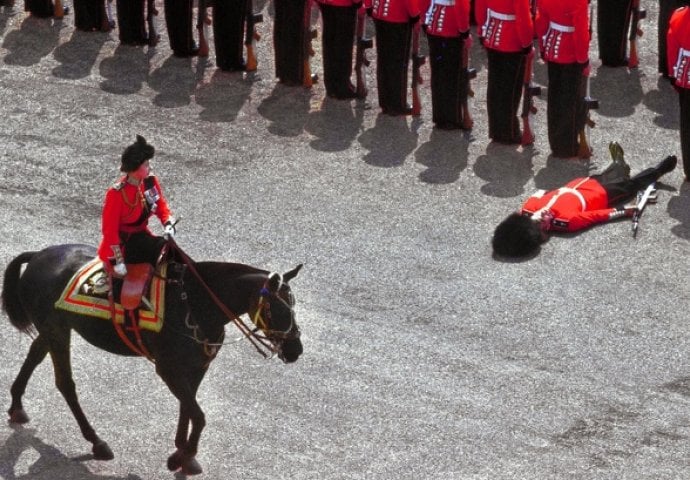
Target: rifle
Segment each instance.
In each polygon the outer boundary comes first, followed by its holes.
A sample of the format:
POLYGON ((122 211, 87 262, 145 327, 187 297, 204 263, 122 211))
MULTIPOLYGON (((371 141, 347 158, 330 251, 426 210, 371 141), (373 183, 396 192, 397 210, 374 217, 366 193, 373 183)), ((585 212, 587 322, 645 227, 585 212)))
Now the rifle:
POLYGON ((657 199, 657 191, 655 187, 655 183, 648 185, 644 191, 637 192, 637 201, 632 219, 632 230, 633 238, 636 238, 640 218, 647 203, 655 203, 657 199))
POLYGON ((366 98, 368 92, 366 82, 366 67, 370 66, 370 62, 366 55, 366 49, 373 48, 373 39, 365 37, 366 13, 364 6, 361 6, 358 10, 357 15, 356 38, 356 59, 355 63, 356 81, 356 91, 357 97, 362 99, 366 98))
POLYGON ((198 0, 197 22, 197 26, 199 41, 198 57, 208 57, 209 53, 209 45, 207 39, 207 27, 210 22, 208 16, 206 0, 198 0))
POLYGON ((53 12, 53 16, 56 18, 60 19, 64 17, 64 8, 61 0, 54 0, 53 12))
POLYGON ((155 0, 147 0, 147 14, 148 36, 148 43, 150 47, 156 46, 159 40, 159 36, 156 31, 154 20, 154 16, 158 15, 158 11, 155 7, 155 0))
POLYGON ((523 101, 521 115, 523 123, 523 133, 521 143, 524 146, 533 145, 535 138, 532 127, 532 119, 537 110, 534 104, 534 97, 541 96, 541 87, 536 85, 532 84, 532 76, 533 64, 535 53, 533 48, 527 55, 524 77, 523 92, 523 101))
POLYGON ((469 68, 469 43, 467 38, 463 40, 462 58, 461 67, 465 76, 467 95, 462 100, 461 107, 462 125, 461 125, 464 130, 470 130, 473 126, 473 120, 470 113, 468 102, 469 97, 474 97, 474 92, 471 87, 470 81, 476 78, 477 74, 476 69, 472 68, 469 68))
POLYGON ((311 27, 311 6, 312 0, 306 0, 303 22, 304 34, 303 59, 303 86, 310 89, 317 80, 317 76, 311 74, 310 57, 314 56, 315 52, 312 45, 312 41, 317 38, 318 34, 317 30, 311 27))
POLYGON ((421 27, 419 21, 413 26, 412 43, 412 51, 411 55, 412 59, 412 83, 411 87, 412 91, 412 115, 417 116, 421 115, 421 102, 419 94, 419 84, 423 83, 420 70, 422 65, 426 62, 426 57, 420 54, 420 33, 421 27))
POLYGON ((252 0, 247 0, 248 4, 247 10, 246 21, 245 43, 247 58, 245 69, 248 72, 252 72, 257 70, 258 63, 255 52, 256 43, 261 37, 259 33, 255 29, 255 24, 263 22, 263 17, 261 13, 257 14, 253 13, 253 4, 252 0))
POLYGON ((628 68, 634 68, 638 66, 639 60, 637 50, 637 37, 642 37, 643 32, 639 25, 642 19, 646 18, 646 11, 640 8, 640 0, 632 0, 632 17, 629 37, 630 45, 630 49, 628 63, 628 68))
MULTIPOLYGON (((589 129, 594 127, 595 123, 591 118, 589 114, 590 110, 598 109, 599 105, 598 100, 592 99, 590 96, 590 78, 588 74, 586 81, 586 93, 584 101, 586 112, 585 122, 578 136, 579 143, 578 150, 578 157, 580 158, 587 159, 591 157, 592 151, 589 140, 589 129)), ((594 12, 594 4, 589 0, 590 7, 589 12, 589 25, 588 27, 590 39, 592 35, 592 28, 594 12)))

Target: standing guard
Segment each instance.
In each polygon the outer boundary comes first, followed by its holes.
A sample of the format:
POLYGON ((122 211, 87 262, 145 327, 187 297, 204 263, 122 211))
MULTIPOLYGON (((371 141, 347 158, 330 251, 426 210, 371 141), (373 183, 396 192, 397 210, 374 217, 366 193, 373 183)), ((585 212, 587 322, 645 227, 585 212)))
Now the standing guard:
POLYGON ((74 0, 73 4, 74 10, 74 18, 75 28, 81 31, 102 31, 107 32, 111 30, 111 21, 107 14, 106 5, 107 0, 74 0))
POLYGON ((665 78, 669 78, 667 50, 666 42, 670 19, 675 10, 685 5, 686 5, 686 0, 659 0, 658 25, 658 70, 665 78))
MULTIPOLYGON (((637 35, 637 26, 631 23, 634 14, 640 18, 639 0, 608 0, 597 2, 597 36, 599 51, 599 57, 605 66, 613 67, 628 66, 627 45, 630 38, 637 35), (632 27, 634 32, 628 33, 632 27)), ((632 63, 629 67, 636 67, 632 63)))
MULTIPOLYGON (((120 43, 127 45, 144 45, 149 43, 149 31, 147 33, 145 11, 145 0, 116 0, 117 19, 120 43)), ((150 32, 151 35, 156 35, 155 32, 150 32)), ((149 6, 152 6, 153 2, 149 2, 149 6)), ((155 12, 148 12, 149 16, 155 12)))
POLYGON ((216 54, 216 63, 219 69, 226 71, 246 71, 246 64, 243 56, 245 23, 247 18, 249 4, 247 0, 214 0, 212 4, 214 45, 216 54))
POLYGON ((527 57, 533 51, 534 31, 533 17, 530 6, 530 0, 476 0, 476 14, 479 38, 481 43, 487 50, 488 64, 487 101, 489 129, 489 137, 494 141, 506 144, 520 144, 522 139, 518 114, 523 87, 527 57))
POLYGON ((327 96, 338 99, 351 99, 357 97, 356 90, 351 81, 353 56, 353 42, 356 28, 357 12, 361 5, 361 0, 317 0, 321 13, 323 30, 322 35, 322 51, 324 74, 324 83, 327 96))
POLYGON ((431 75, 432 119, 438 129, 460 129, 471 124, 464 122, 464 111, 469 93, 469 74, 465 58, 468 54, 471 43, 469 17, 469 0, 432 0, 427 6, 424 24, 428 41, 431 75))
POLYGON ((169 43, 174 55, 178 57, 186 57, 197 56, 199 52, 199 48, 194 39, 193 34, 193 0, 164 0, 165 18, 169 39, 169 43))
POLYGON ((588 105, 585 99, 590 68, 588 53, 590 40, 588 1, 584 0, 540 0, 537 5, 537 12, 535 26, 539 41, 541 55, 548 67, 547 115, 549 143, 553 156, 566 158, 577 156, 580 151, 579 133, 584 129, 588 114, 588 105))
POLYGON ((384 114, 393 115, 407 115, 412 114, 412 108, 407 102, 408 72, 411 54, 412 32, 414 26, 420 21, 421 10, 419 0, 366 0, 365 6, 371 10, 371 15, 374 20, 376 33, 377 81, 379 104, 384 114))
POLYGON ((302 85, 310 87, 312 81, 309 63, 311 40, 315 35, 316 31, 311 29, 311 0, 274 0, 275 12, 273 36, 276 76, 283 85, 294 86, 302 85))
POLYGON ((680 141, 685 181, 690 181, 690 6, 687 5, 676 10, 671 17, 667 34, 667 63, 668 73, 675 89, 678 93, 680 109, 680 141))

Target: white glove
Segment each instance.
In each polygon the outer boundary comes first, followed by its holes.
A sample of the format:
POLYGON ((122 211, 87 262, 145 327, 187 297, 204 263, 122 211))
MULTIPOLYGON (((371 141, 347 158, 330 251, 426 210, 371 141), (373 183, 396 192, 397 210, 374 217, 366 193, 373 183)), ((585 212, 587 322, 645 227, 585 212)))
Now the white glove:
POLYGON ((175 232, 176 234, 176 229, 171 221, 167 221, 164 227, 164 236, 167 240, 168 239, 174 238, 175 232))
POLYGON ((127 273, 126 265, 123 263, 116 263, 113 268, 114 273, 118 275, 119 276, 124 277, 127 273))

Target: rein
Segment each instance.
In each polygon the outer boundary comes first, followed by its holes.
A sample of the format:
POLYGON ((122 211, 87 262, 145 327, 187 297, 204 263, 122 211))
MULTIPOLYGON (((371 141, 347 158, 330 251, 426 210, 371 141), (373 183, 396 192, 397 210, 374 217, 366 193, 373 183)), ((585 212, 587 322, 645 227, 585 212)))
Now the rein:
MULTIPOLYGON (((260 336, 252 329, 245 324, 242 319, 229 309, 218 297, 203 279, 194 266, 193 262, 185 252, 177 246, 173 239, 169 239, 166 248, 171 247, 178 253, 189 270, 200 283, 206 291, 213 302, 229 320, 235 324, 235 325, 265 359, 271 356, 263 350, 267 350, 273 354, 277 353, 276 349, 267 338, 260 336)), ((193 337, 205 346, 205 350, 207 345, 214 345, 209 344, 207 340, 201 341, 193 337)), ((190 327, 196 335, 196 330, 198 326, 195 328, 190 327)), ((185 321, 189 328, 189 322, 186 320, 185 321)))

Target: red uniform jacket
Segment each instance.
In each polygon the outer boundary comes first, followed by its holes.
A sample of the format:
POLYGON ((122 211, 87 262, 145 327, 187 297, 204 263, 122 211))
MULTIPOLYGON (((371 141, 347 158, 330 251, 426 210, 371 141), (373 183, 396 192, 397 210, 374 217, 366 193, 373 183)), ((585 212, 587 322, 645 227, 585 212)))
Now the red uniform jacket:
POLYGON ((530 0, 475 0, 475 14, 478 27, 478 36, 483 39, 483 46, 502 52, 518 52, 531 44, 534 37, 534 29, 532 17, 530 10, 530 0))
POLYGON ((151 176, 147 179, 152 183, 152 187, 146 191, 145 185, 146 179, 137 186, 128 183, 125 176, 106 192, 102 215, 102 240, 98 250, 98 255, 101 260, 106 261, 113 256, 112 246, 123 246, 119 233, 150 232, 148 225, 148 219, 154 213, 164 225, 171 217, 170 210, 159 183, 155 176, 151 176))
POLYGON ((523 206, 521 213, 525 215, 540 217, 542 211, 549 210, 553 213, 553 220, 551 226, 552 230, 573 232, 584 229, 594 224, 605 222, 618 216, 616 209, 608 207, 608 197, 605 190, 598 181, 586 177, 575 179, 559 189, 546 192, 539 192, 528 199, 523 206))
POLYGON ((424 3, 426 13, 424 23, 426 26, 426 33, 434 36, 455 38, 461 34, 469 31, 470 27, 469 21, 470 9, 470 4, 469 0, 433 0, 430 2, 427 0, 424 3))
POLYGON ((671 17, 667 34, 667 63, 669 75, 674 78, 674 83, 677 87, 690 89, 690 7, 685 6, 675 10, 671 17))
POLYGON ((419 17, 421 14, 421 6, 419 0, 365 0, 364 4, 366 8, 372 8, 372 18, 393 23, 405 23, 410 21, 410 18, 419 17))
POLYGON ((535 27, 539 40, 542 57, 547 61, 564 64, 569 63, 587 63, 590 43, 588 0, 538 0, 537 5, 537 13, 535 21, 535 27))

